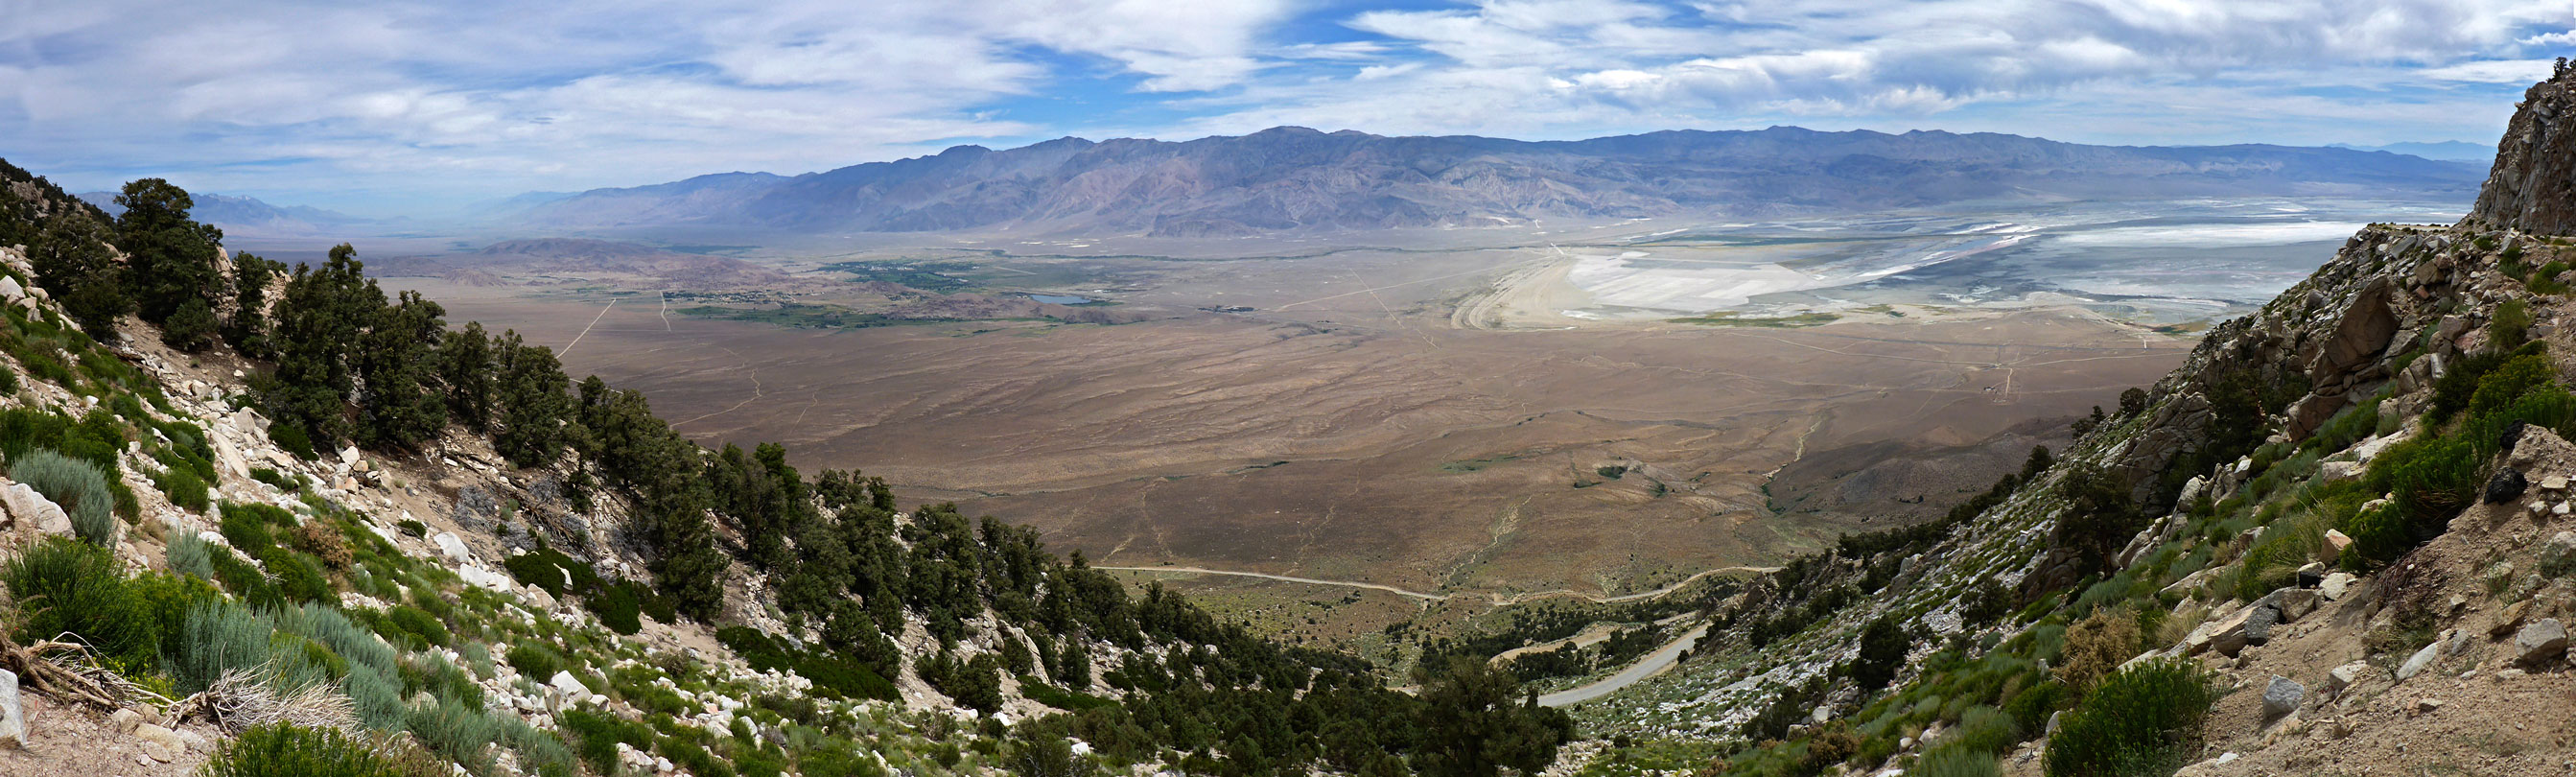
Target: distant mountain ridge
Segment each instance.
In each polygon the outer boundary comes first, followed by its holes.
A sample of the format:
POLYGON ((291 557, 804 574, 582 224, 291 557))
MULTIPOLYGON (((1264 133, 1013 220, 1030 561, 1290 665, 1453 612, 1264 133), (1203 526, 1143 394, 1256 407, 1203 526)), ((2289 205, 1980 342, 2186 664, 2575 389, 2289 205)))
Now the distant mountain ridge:
POLYGON ((1819 214, 1983 201, 2034 201, 2236 195, 2312 195, 2473 198, 2483 166, 2345 149, 2249 145, 2206 147, 2096 147, 2004 134, 1824 132, 1785 126, 1756 131, 1669 131, 1588 140, 1535 142, 1470 136, 1400 137, 1283 127, 1245 135, 1184 141, 1059 139, 1007 150, 961 145, 933 155, 793 176, 734 172, 641 187, 600 189, 533 203, 501 217, 521 227, 612 232, 677 227, 801 233, 966 231, 1117 232, 1169 237, 1520 224, 1542 219, 1596 220, 1686 215, 1753 217, 1819 214))
MULTIPOLYGON (((244 236, 321 236, 349 226, 379 224, 376 220, 309 206, 277 206, 252 197, 205 193, 190 195, 194 205, 191 214, 192 218, 244 236)), ((122 214, 124 207, 115 204, 115 192, 95 191, 81 193, 76 196, 112 215, 122 214)))

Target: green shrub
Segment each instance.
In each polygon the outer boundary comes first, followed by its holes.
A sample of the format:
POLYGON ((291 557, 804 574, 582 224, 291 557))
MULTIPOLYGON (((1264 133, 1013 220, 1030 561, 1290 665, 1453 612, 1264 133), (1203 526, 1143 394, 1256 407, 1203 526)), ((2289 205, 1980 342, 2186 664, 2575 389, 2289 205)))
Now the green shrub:
POLYGON ((564 668, 564 659, 553 651, 530 644, 520 644, 510 647, 505 656, 506 662, 525 676, 543 683, 564 668))
POLYGON ((320 564, 307 555, 282 548, 271 548, 261 556, 261 561, 275 582, 277 591, 291 604, 312 601, 336 601, 336 594, 320 564))
POLYGON ((206 482, 193 470, 180 467, 169 467, 152 476, 154 483, 173 504, 193 512, 204 513, 210 505, 210 499, 206 482))
POLYGON ((220 508, 219 531, 234 548, 245 554, 258 556, 277 545, 274 528, 293 525, 292 516, 281 509, 268 505, 251 505, 227 503, 220 508))
POLYGON ((73 459, 53 451, 37 450, 11 458, 10 478, 27 485, 62 508, 70 518, 75 532, 83 539, 102 547, 116 542, 115 500, 103 471, 91 462, 73 459))
POLYGON ((354 667, 342 680, 342 690, 350 697, 355 712, 362 725, 375 730, 398 730, 404 725, 406 714, 400 678, 381 670, 362 666, 354 667))
POLYGON ((866 666, 827 652, 794 649, 776 642, 761 632, 746 627, 735 626, 719 629, 717 639, 742 658, 755 670, 791 670, 815 683, 817 690, 851 698, 896 699, 894 687, 878 673, 866 666))
POLYGON ((268 484, 284 492, 292 493, 301 489, 302 484, 290 476, 268 467, 253 467, 251 471, 251 477, 255 480, 268 484))
POLYGON ((268 431, 270 439, 281 449, 300 458, 309 460, 314 458, 316 454, 311 437, 300 427, 291 423, 278 422, 271 425, 268 431))
POLYGON ((212 566, 217 580, 232 594, 254 605, 267 606, 281 603, 283 599, 266 575, 230 549, 209 544, 206 548, 209 562, 212 566))
POLYGON ((193 576, 210 582, 216 579, 208 544, 195 534, 175 533, 167 544, 165 567, 173 573, 193 576))
POLYGON ((1905 774, 1909 777, 1995 777, 2001 774, 2000 761, 1995 754, 1962 747, 1937 747, 1923 754, 1905 774))
POLYGON ((462 700, 441 697, 435 703, 414 707, 405 716, 404 725, 429 751, 465 767, 470 773, 485 774, 491 771, 494 757, 489 747, 503 735, 503 726, 480 708, 479 704, 470 705, 462 700))
POLYGON ((24 642, 72 634, 105 655, 128 659, 149 659, 157 650, 158 636, 118 562, 109 550, 64 537, 49 537, 0 564, 0 579, 24 613, 18 636, 24 642))
POLYGON ((2061 721, 2060 730, 2050 738, 2046 751, 2046 773, 2052 777, 2129 777, 2133 775, 2167 775, 2190 761, 2200 742, 2202 722, 2214 697, 2199 669, 2184 661, 2157 659, 2138 664, 2109 676, 2061 721))
POLYGON ((2004 702, 2003 709, 2011 716, 2022 731, 2040 731, 2051 714, 2063 709, 2072 695, 2069 689, 2060 682, 2045 681, 2028 685, 2004 702))
POLYGON ((305 728, 282 723, 254 727, 223 743, 201 770, 206 777, 422 777, 421 773, 403 761, 382 755, 382 743, 352 737, 330 728, 305 728))
POLYGON ((1052 707, 1072 712, 1080 712, 1088 710, 1114 708, 1120 706, 1116 701, 1084 693, 1072 692, 1047 683, 1036 677, 1024 674, 1017 677, 1022 695, 1032 701, 1052 707))
POLYGON ((423 610, 409 605, 400 605, 390 609, 387 614, 388 621, 403 633, 411 635, 431 646, 447 646, 453 639, 453 635, 438 618, 423 610))
POLYGON ((194 693, 206 689, 230 671, 256 671, 271 688, 290 690, 332 680, 327 664, 306 647, 314 643, 302 637, 279 632, 270 618, 229 602, 209 602, 191 608, 176 641, 170 644, 164 667, 181 693, 194 693))
POLYGON ((427 535, 427 525, 415 519, 403 519, 397 525, 400 531, 409 536, 417 538, 427 535))
POLYGON ((637 595, 633 584, 621 582, 615 585, 606 586, 582 601, 584 608, 596 615, 605 626, 620 635, 633 635, 641 631, 640 613, 642 604, 637 595))
POLYGON ((617 767, 615 744, 622 742, 639 751, 650 751, 654 738, 652 729, 644 724, 576 708, 563 711, 556 716, 559 727, 569 738, 579 756, 601 774, 614 773, 617 767))

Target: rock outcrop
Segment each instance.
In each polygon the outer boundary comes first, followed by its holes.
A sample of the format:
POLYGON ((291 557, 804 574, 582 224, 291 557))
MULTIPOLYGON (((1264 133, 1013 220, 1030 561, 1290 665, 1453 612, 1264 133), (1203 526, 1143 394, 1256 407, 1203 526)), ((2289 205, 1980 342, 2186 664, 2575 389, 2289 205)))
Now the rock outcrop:
POLYGON ((2499 145, 2499 151, 2489 177, 2467 219, 2536 234, 2576 234, 2576 126, 2569 110, 2576 105, 2576 81, 2564 73, 2529 88, 2499 145))

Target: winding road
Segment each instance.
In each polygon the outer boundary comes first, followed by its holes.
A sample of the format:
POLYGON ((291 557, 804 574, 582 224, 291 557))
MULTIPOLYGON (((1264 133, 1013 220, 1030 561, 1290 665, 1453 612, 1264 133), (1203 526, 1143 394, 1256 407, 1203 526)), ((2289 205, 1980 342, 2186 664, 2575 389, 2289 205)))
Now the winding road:
MULTIPOLYGON (((1247 577, 1283 582, 1368 589, 1426 601, 1446 601, 1472 594, 1438 594, 1421 592, 1375 583, 1319 579, 1254 572, 1179 566, 1146 567, 1093 565, 1093 569, 1114 571, 1159 572, 1247 577)), ((1511 595, 1490 594, 1485 597, 1494 606, 1507 606, 1544 598, 1580 598, 1599 603, 1618 603, 1659 597, 1675 592, 1709 575, 1731 572, 1767 573, 1777 571, 1779 567, 1731 566, 1701 571, 1665 587, 1631 594, 1604 596, 1569 590, 1558 590, 1511 595)))
POLYGON ((1708 626, 1703 623, 1634 664, 1602 680, 1558 692, 1540 695, 1537 700, 1540 705, 1550 707, 1566 707, 1600 698, 1642 680, 1660 673, 1675 664, 1682 652, 1692 647, 1708 631, 1708 626))

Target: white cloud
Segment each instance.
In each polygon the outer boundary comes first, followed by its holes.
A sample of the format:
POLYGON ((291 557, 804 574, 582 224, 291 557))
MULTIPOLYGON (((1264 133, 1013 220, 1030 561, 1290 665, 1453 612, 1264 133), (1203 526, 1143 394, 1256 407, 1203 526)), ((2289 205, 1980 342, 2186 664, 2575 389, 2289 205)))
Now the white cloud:
POLYGON ((1436 10, 1353 7, 1300 0, 570 0, 540 7, 469 3, 354 4, 305 0, 212 0, 178 14, 145 0, 15 4, 0 41, 0 154, 91 186, 151 173, 219 191, 421 193, 450 199, 646 183, 735 168, 798 172, 922 152, 959 139, 999 144, 1066 134, 1180 137, 1289 124, 1379 132, 1574 137, 1681 127, 1734 127, 1781 123, 1900 129, 1925 125, 2128 142, 2483 140, 2498 129, 2516 86, 2539 76, 2572 40, 2564 5, 2507 0, 1470 0, 1436 10))

